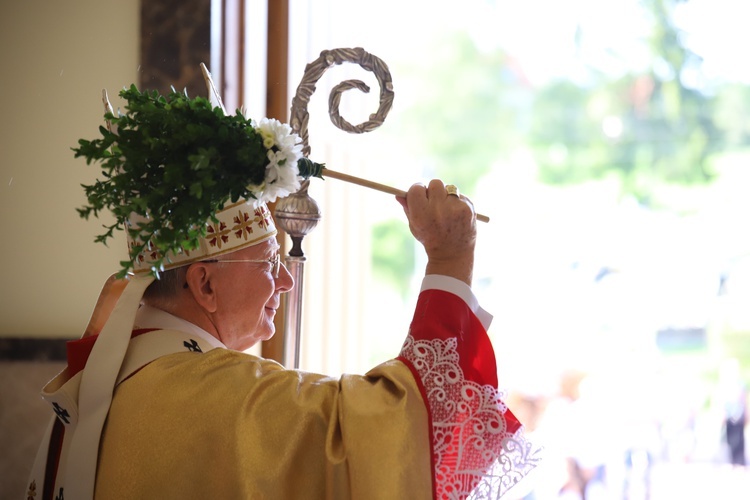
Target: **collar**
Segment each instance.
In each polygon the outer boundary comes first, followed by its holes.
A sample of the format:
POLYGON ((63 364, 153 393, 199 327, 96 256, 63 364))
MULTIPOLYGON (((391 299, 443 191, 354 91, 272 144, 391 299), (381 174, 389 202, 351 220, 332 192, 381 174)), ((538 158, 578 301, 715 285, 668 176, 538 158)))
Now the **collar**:
POLYGON ((180 331, 198 336, 214 348, 227 348, 222 342, 208 332, 194 324, 160 309, 145 305, 141 305, 136 315, 133 329, 150 329, 173 330, 180 331))

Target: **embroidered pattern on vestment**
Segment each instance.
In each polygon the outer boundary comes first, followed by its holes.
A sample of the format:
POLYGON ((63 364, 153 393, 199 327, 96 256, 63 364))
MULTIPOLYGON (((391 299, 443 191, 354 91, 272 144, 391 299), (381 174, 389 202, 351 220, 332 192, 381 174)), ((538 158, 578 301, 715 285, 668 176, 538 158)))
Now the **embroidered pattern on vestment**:
POLYGON ((435 499, 456 499, 471 498, 494 499, 499 498, 536 466, 540 458, 538 449, 534 449, 526 440, 521 429, 512 434, 508 429, 504 415, 508 409, 501 399, 503 395, 491 385, 481 385, 465 378, 461 366, 455 338, 417 341, 409 334, 400 355, 412 364, 422 385, 431 418, 431 437, 433 450, 435 482, 435 499))

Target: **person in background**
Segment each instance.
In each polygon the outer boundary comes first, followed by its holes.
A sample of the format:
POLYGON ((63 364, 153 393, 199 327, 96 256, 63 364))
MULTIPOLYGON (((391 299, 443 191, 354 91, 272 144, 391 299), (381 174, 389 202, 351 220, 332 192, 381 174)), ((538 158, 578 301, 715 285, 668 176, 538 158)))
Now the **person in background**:
POLYGON ((742 381, 738 359, 733 358, 724 362, 720 369, 719 386, 719 392, 723 406, 724 418, 723 422, 724 432, 724 439, 729 451, 729 462, 734 466, 746 466, 745 428, 747 423, 747 389, 742 381))

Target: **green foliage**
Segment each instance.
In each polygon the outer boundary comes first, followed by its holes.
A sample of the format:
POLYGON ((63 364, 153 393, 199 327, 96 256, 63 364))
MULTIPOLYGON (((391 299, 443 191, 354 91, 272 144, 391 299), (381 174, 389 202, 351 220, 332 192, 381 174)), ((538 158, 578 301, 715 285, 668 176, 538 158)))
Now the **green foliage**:
POLYGON ((536 95, 532 110, 532 125, 527 139, 540 166, 540 176, 542 181, 552 184, 576 183, 603 177, 608 172, 609 154, 609 145, 601 136, 600 121, 590 119, 592 114, 597 114, 602 99, 600 95, 568 81, 559 81, 551 84, 536 95))
POLYGON ((750 86, 738 83, 724 85, 713 101, 714 117, 717 128, 723 132, 723 148, 741 148, 750 144, 750 121, 748 117, 750 113, 750 86))
POLYGON ((106 243, 116 230, 127 229, 132 237, 142 243, 129 249, 130 261, 123 261, 120 275, 124 276, 133 267, 133 263, 144 248, 157 251, 159 256, 151 270, 156 276, 161 271, 166 253, 197 248, 199 240, 206 232, 205 224, 228 200, 251 199, 257 196, 248 186, 261 186, 264 181, 267 152, 260 134, 240 112, 227 117, 220 108, 213 108, 209 100, 200 97, 192 98, 173 90, 168 96, 161 96, 155 91, 140 92, 134 85, 120 92, 120 96, 127 101, 126 114, 118 116, 108 113, 105 118, 112 125, 114 133, 104 127, 99 128, 100 138, 90 140, 80 139, 78 148, 73 148, 76 157, 84 157, 88 163, 101 162, 103 179, 84 187, 89 204, 78 209, 80 216, 87 219, 105 209, 110 210, 116 219, 95 241, 106 243), (133 213, 145 217, 145 222, 132 227, 127 224, 133 213))
POLYGON ((406 298, 409 292, 409 284, 415 264, 415 256, 414 241, 407 226, 401 220, 389 219, 375 225, 372 230, 373 243, 372 248, 372 268, 376 277, 390 284, 400 292, 402 298, 406 298))

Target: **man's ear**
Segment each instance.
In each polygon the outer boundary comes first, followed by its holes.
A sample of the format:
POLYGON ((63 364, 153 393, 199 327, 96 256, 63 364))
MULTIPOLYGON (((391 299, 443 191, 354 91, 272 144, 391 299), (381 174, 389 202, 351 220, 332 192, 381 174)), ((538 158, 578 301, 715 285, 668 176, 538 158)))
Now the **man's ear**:
POLYGON ((189 292, 197 303, 207 312, 212 313, 216 311, 217 307, 217 301, 216 290, 213 282, 214 274, 212 267, 199 262, 189 266, 186 272, 186 281, 188 285, 189 292))

